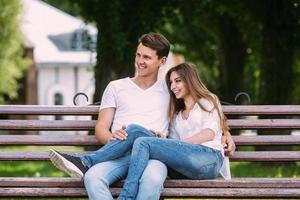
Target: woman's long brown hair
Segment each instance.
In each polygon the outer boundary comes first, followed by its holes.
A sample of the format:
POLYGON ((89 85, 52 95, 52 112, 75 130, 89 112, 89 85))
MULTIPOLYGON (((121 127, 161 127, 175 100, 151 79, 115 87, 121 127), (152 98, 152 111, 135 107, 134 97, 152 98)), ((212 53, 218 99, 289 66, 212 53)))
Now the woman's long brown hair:
POLYGON ((177 113, 185 109, 185 105, 183 99, 176 99, 175 94, 171 91, 171 87, 170 77, 172 72, 176 72, 180 77, 184 84, 187 88, 195 102, 200 106, 200 108, 207 112, 213 112, 214 109, 217 109, 217 112, 220 118, 220 124, 223 134, 227 134, 229 128, 227 124, 227 119, 223 112, 222 112, 220 103, 218 97, 207 89, 205 85, 202 82, 198 74, 196 66, 192 64, 182 63, 174 67, 169 70, 166 75, 166 81, 170 95, 170 101, 168 115, 171 121, 177 113), (213 104, 213 108, 211 110, 207 110, 199 101, 200 98, 204 98, 213 104))

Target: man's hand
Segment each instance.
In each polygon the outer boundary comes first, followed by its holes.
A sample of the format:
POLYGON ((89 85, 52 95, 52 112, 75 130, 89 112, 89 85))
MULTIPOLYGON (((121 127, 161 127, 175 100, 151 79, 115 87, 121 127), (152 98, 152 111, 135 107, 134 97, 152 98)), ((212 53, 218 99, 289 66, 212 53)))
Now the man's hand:
POLYGON ((111 134, 111 136, 109 140, 111 141, 114 140, 126 140, 128 135, 126 131, 125 132, 126 127, 124 124, 121 129, 117 130, 111 134))
POLYGON ((224 134, 226 135, 222 136, 222 144, 223 146, 226 145, 225 150, 225 155, 227 156, 231 156, 233 155, 236 148, 235 144, 229 132, 227 133, 229 134, 224 134))
POLYGON ((161 132, 150 129, 151 132, 157 137, 162 138, 166 138, 166 134, 165 134, 161 132))

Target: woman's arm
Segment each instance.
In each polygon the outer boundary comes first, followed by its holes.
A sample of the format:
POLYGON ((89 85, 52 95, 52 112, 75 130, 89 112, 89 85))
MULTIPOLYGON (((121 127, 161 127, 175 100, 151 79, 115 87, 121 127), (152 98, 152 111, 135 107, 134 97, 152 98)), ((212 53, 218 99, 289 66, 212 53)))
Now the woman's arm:
POLYGON ((190 137, 183 139, 182 141, 194 144, 199 144, 209 141, 213 140, 213 139, 215 135, 214 131, 208 128, 206 128, 201 131, 202 132, 197 133, 190 137))

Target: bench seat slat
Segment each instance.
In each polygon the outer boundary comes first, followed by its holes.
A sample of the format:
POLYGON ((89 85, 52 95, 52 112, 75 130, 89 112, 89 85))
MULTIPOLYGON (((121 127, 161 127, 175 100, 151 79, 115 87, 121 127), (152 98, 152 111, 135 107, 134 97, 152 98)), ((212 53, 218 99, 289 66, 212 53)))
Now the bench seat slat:
MULTIPOLYGON (((300 188, 300 178, 234 178, 230 180, 217 179, 213 180, 166 180, 164 186, 166 188, 229 188, 285 188, 300 188)), ((4 177, 0 177, 0 187, 16 187, 14 186, 23 187, 55 187, 76 188, 80 188, 84 187, 83 180, 76 178, 48 178, 44 177, 40 178, 36 178, 4 177)), ((113 187, 122 187, 124 181, 120 181, 117 183, 115 183, 113 187)))
MULTIPOLYGON (((21 114, 24 115, 97 115, 99 110, 99 106, 73 106, 57 105, 53 106, 37 105, 0 105, 0 115, 17 115, 21 114)), ((225 114, 232 115, 300 115, 300 105, 243 105, 237 106, 233 105, 227 106, 229 105, 223 105, 222 108, 225 114)))
MULTIPOLYGON (((0 145, 50 145, 71 146, 75 146, 102 145, 98 141, 95 136, 79 135, 74 136, 65 134, 67 135, 7 135, 0 135, 0 145)), ((263 136, 262 134, 258 136, 232 136, 237 146, 244 145, 300 145, 300 135, 267 135, 263 136)))
MULTIPOLYGON (((259 151, 255 152, 249 151, 237 151, 230 159, 230 160, 235 161, 300 161, 300 151, 259 151)), ((40 160, 49 160, 47 151, 33 151, 35 152, 27 151, 1 151, 0 154, 0 160, 31 160, 35 161, 40 160)), ((81 155, 84 153, 73 153, 73 154, 77 155, 81 155)))
MULTIPOLYGON (((63 120, 65 121, 59 120, 0 120, 0 130, 52 130, 56 131, 67 130, 93 130, 96 124, 96 120, 63 120)), ((250 120, 246 120, 239 119, 235 120, 228 120, 229 127, 233 129, 275 129, 273 128, 280 129, 300 129, 300 119, 270 119, 250 120)))
POLYGON ((206 198, 204 197, 225 198, 231 197, 235 198, 256 197, 273 198, 277 197, 286 198, 299 198, 300 196, 300 192, 299 188, 292 188, 294 189, 288 188, 218 188, 182 188, 179 190, 176 188, 167 188, 163 190, 162 196, 167 197, 199 197, 206 198))
MULTIPOLYGON (((233 198, 242 197, 267 197, 272 198, 276 197, 287 198, 299 198, 300 194, 300 190, 297 188, 218 188, 220 189, 212 188, 182 188, 179 190, 176 188, 165 188, 161 196, 168 197, 213 197, 222 198, 235 197, 233 198)), ((32 197, 59 197, 68 196, 78 197, 87 196, 85 189, 81 188, 31 188, 13 187, 8 188, 0 188, 0 196, 4 197, 8 196, 15 197, 23 196, 32 197)), ((112 195, 116 196, 119 194, 120 188, 111 188, 112 195)))

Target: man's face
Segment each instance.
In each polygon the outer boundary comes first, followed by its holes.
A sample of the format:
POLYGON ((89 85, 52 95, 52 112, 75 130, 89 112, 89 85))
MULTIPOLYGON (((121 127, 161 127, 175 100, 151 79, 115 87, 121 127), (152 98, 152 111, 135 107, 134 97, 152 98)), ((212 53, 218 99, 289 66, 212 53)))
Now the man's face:
POLYGON ((148 76, 157 75, 160 65, 165 63, 166 58, 164 57, 160 59, 158 57, 155 50, 152 49, 143 45, 144 44, 140 43, 137 48, 135 59, 135 63, 138 77, 139 76, 146 77, 148 76))

